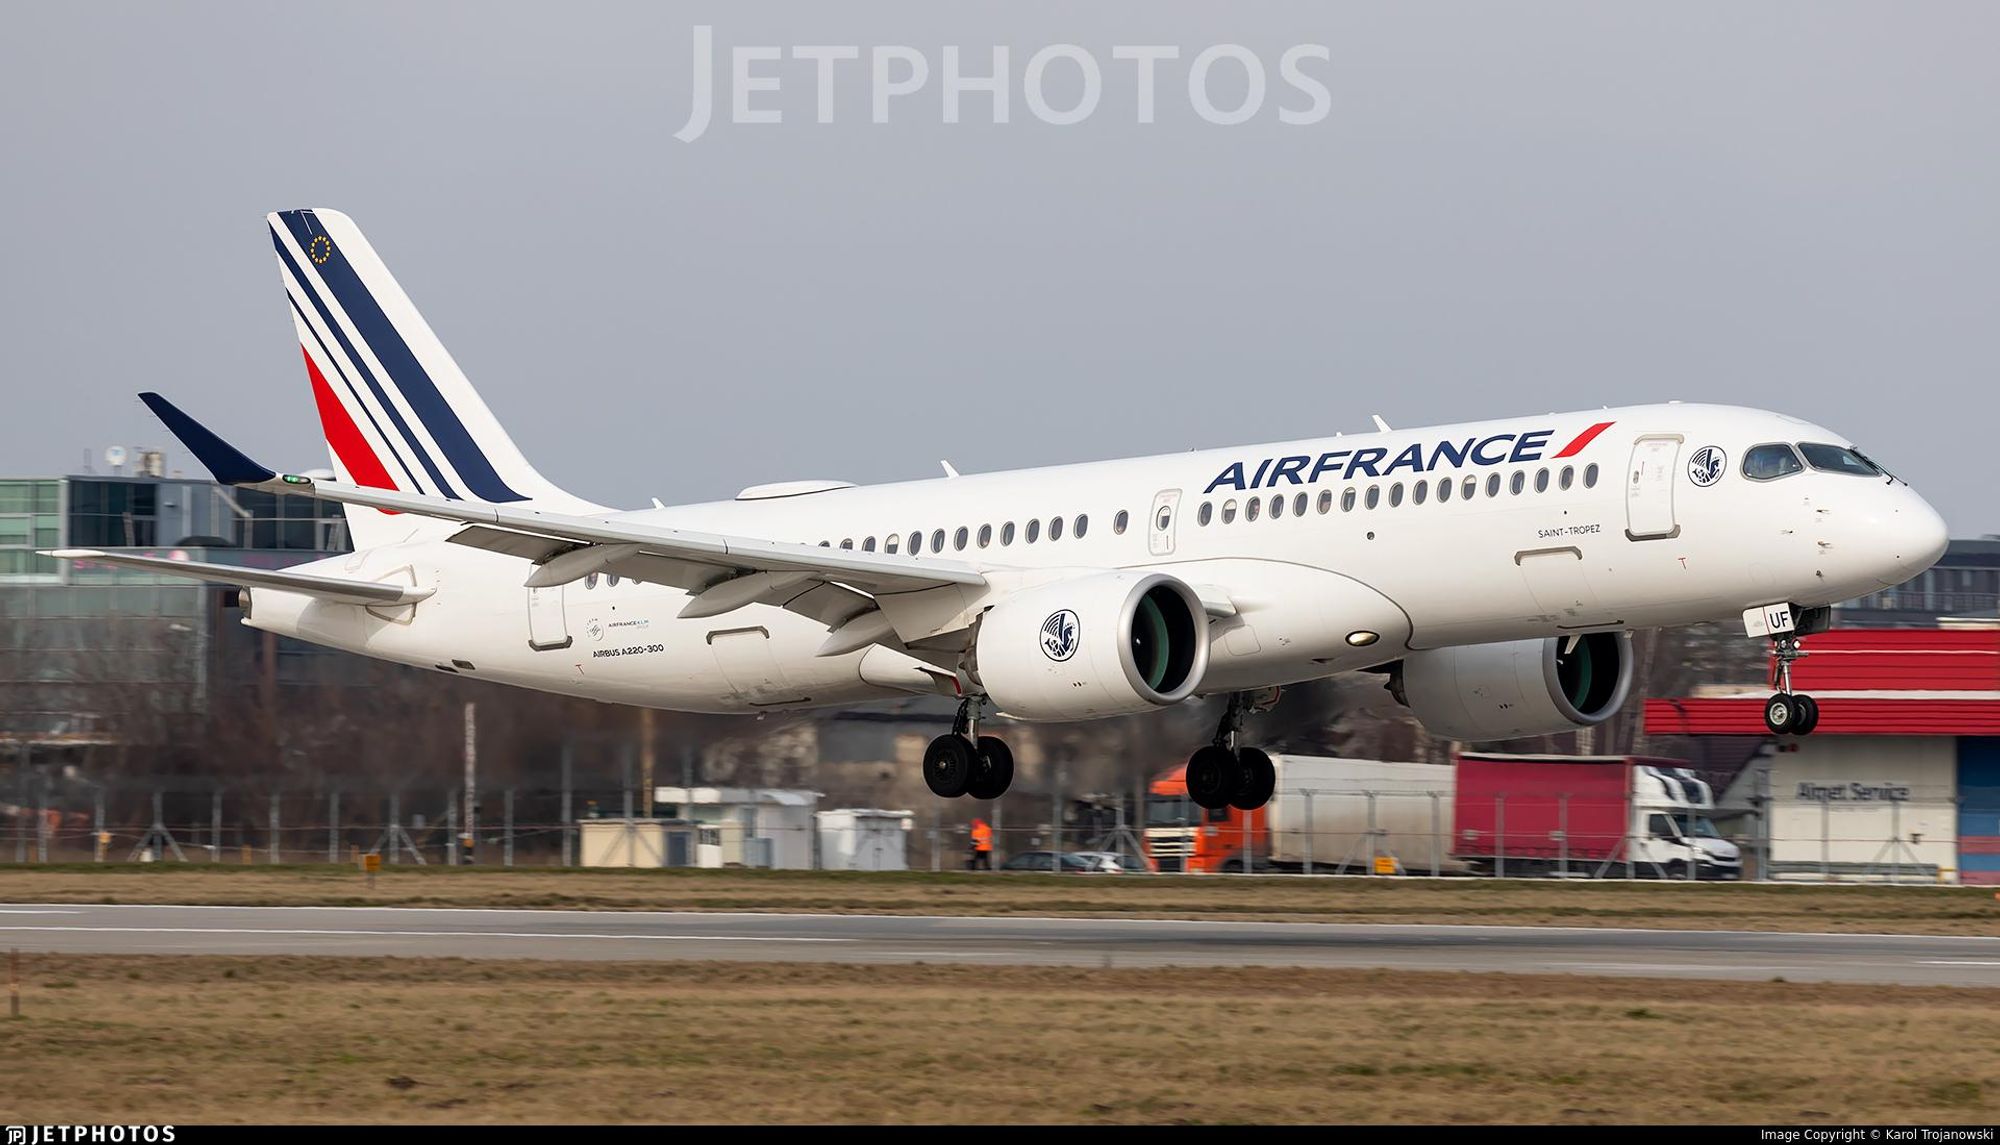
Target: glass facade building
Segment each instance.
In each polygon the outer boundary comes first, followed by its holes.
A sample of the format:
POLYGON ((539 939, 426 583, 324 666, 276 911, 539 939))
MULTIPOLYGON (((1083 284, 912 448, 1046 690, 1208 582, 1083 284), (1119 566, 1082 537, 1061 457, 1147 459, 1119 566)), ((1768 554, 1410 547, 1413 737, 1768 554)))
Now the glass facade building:
POLYGON ((339 679, 338 655, 301 642, 271 637, 240 626, 233 589, 128 569, 37 556, 38 549, 101 548, 209 562, 278 569, 350 550, 341 506, 306 496, 268 494, 182 478, 77 475, 68 477, 0 479, 0 740, 55 743, 81 734, 134 743, 161 732, 177 713, 206 711, 213 690, 230 682, 329 683, 339 679))

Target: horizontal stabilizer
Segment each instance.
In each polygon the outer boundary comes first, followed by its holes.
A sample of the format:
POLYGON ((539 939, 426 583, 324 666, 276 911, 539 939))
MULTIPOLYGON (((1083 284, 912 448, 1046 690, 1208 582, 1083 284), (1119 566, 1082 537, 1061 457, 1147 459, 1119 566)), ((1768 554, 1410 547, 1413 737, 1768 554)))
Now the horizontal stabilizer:
POLYGON ((158 393, 146 392, 139 395, 144 403, 211 473, 217 482, 226 485, 250 485, 272 480, 277 476, 274 471, 255 462, 178 408, 158 393))
POLYGON ((412 604, 432 596, 433 588, 348 579, 210 563, 80 549, 62 549, 43 552, 47 556, 70 561, 85 561, 246 588, 269 588, 304 594, 331 602, 361 605, 389 605, 412 604))

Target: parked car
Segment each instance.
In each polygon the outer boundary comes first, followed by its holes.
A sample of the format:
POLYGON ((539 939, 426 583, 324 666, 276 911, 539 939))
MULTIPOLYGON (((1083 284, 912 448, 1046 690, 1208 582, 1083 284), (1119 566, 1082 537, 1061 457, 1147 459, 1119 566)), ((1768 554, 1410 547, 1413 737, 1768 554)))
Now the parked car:
MULTIPOLYGON (((1059 853, 1045 850, 1016 853, 999 866, 1001 871, 1009 871, 1053 873, 1056 869, 1055 858, 1059 853)), ((1106 867, 1100 859, 1073 852, 1060 852, 1061 873, 1113 873, 1120 869, 1116 865, 1106 867)))
POLYGON ((1091 864, 1091 870, 1100 873, 1122 873, 1132 868, 1132 860, 1127 856, 1111 851, 1079 851, 1071 853, 1091 864))

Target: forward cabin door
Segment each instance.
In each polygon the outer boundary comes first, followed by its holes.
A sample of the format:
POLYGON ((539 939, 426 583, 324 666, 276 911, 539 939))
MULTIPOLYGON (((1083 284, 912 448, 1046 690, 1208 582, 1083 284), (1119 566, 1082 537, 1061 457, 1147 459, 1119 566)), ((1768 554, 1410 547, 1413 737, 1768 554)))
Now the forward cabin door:
POLYGON ((1181 494, 1179 489, 1161 490, 1155 497, 1149 519, 1149 552, 1155 556, 1166 556, 1174 553, 1177 509, 1181 494))
POLYGON ((1635 540, 1670 538, 1679 533, 1674 513, 1673 498, 1681 438, 1677 435, 1642 437, 1635 443, 1627 481, 1628 538, 1635 540))
POLYGON ((529 646, 536 650, 554 650, 568 647, 573 642, 567 631, 564 614, 563 585, 545 588, 530 588, 528 592, 529 646))

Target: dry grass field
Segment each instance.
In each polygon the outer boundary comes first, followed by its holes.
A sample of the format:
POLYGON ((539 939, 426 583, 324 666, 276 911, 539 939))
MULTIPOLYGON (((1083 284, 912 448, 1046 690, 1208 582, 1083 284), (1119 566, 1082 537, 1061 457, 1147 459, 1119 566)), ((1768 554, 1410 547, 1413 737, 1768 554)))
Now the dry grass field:
POLYGON ((18 1122, 967 1122, 1148 1123, 1203 1122, 1993 1123, 2000 1111, 2000 990, 1276 969, 1075 970, 1017 967, 577 963, 502 961, 32 955, 24 958, 24 1018, 0 1023, 10 1118, 18 1122))
POLYGON ((0 868, 0 902, 49 902, 466 907, 1139 917, 1338 922, 1509 924, 1991 935, 2000 934, 2000 901, 1989 888, 1591 882, 1200 876, 1056 876, 719 870, 595 870, 385 867, 372 891, 358 872, 345 866, 126 865, 0 868))

